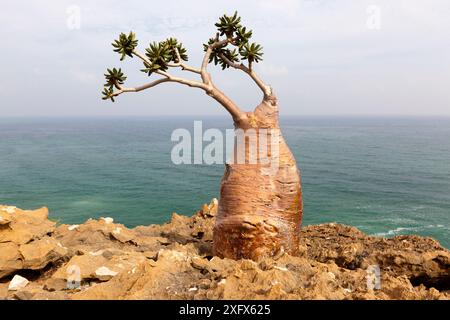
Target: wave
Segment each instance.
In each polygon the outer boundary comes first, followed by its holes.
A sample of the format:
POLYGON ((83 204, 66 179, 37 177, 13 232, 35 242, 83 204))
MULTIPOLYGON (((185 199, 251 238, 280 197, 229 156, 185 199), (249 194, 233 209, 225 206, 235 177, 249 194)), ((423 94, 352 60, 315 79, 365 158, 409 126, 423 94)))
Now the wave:
POLYGON ((449 228, 443 225, 439 224, 437 225, 430 225, 414 227, 399 227, 385 232, 375 233, 371 235, 375 236, 384 237, 389 236, 393 236, 401 234, 410 232, 419 232, 428 229, 446 229, 448 230, 449 228))

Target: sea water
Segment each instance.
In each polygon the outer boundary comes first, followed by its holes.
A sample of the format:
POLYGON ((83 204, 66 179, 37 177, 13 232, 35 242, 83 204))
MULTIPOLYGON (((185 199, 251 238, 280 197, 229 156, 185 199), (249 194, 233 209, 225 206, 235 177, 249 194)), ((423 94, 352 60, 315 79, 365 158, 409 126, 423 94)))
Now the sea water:
MULTIPOLYGON (((173 212, 190 215, 219 194, 220 180, 224 171, 223 164, 174 165, 171 160, 171 151, 176 142, 170 141, 173 130, 183 128, 193 131, 194 120, 202 120, 204 129, 215 128, 223 130, 233 128, 231 120, 225 117, 167 117, 141 118, 126 117, 122 118, 70 118, 38 119, 22 118, 0 119, 0 203, 29 209, 47 206, 50 210, 50 217, 63 223, 81 223, 91 217, 109 216, 129 227, 167 222, 173 212)), ((302 183, 304 199, 304 225, 335 222, 356 226, 366 233, 382 236, 394 236, 400 234, 417 234, 437 238, 445 247, 450 247, 450 118, 388 117, 287 117, 281 119, 283 133, 297 160, 302 173, 302 183)))

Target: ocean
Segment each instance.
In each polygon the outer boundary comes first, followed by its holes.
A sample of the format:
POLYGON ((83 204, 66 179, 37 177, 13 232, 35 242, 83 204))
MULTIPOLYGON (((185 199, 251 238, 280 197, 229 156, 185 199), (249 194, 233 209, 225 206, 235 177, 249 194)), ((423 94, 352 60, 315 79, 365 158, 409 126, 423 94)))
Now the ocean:
MULTIPOLYGON (((50 218, 69 224, 81 223, 91 217, 111 217, 129 227, 167 222, 173 212, 190 216, 205 203, 218 196, 220 180, 224 170, 223 165, 174 165, 171 160, 171 150, 176 143, 170 140, 174 128, 185 128, 193 132, 194 120, 203 120, 204 129, 211 128, 228 129, 233 127, 228 117, 167 117, 141 118, 125 117, 121 118, 20 118, 0 119, 0 203, 29 209, 47 206, 50 210, 50 218)), ((369 234, 383 236, 394 236, 400 234, 416 234, 433 237, 450 249, 450 118, 378 117, 285 117, 281 119, 283 133, 297 160, 302 173, 302 183, 304 195, 304 225, 334 222, 352 225, 369 234)))

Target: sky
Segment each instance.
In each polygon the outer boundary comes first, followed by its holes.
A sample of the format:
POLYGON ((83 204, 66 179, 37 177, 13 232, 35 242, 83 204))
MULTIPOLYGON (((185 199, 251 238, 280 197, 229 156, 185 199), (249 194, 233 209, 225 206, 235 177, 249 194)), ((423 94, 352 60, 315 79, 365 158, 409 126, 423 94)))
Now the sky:
MULTIPOLYGON (((190 65, 199 66, 203 57, 202 44, 216 33, 214 24, 222 14, 238 10, 244 25, 253 30, 253 40, 264 46, 264 60, 254 67, 265 82, 271 84, 278 97, 281 115, 450 115, 450 0, 276 0, 162 1, 70 0, 49 1, 17 0, 2 3, 0 14, 0 35, 2 40, 0 60, 0 117, 47 117, 197 115, 217 115, 226 114, 222 107, 200 90, 173 83, 165 83, 140 93, 130 93, 119 96, 114 104, 100 99, 106 68, 121 67, 128 77, 126 86, 135 86, 149 82, 148 76, 141 72, 142 64, 136 58, 119 61, 119 55, 112 51, 111 42, 122 32, 135 31, 139 40, 139 50, 143 52, 150 42, 163 40, 170 36, 178 38, 188 50, 190 65)), ((216 85, 243 109, 250 112, 261 100, 261 93, 248 76, 238 70, 231 69, 223 71, 211 64, 209 68, 216 85)), ((173 72, 195 80, 195 74, 173 72)))

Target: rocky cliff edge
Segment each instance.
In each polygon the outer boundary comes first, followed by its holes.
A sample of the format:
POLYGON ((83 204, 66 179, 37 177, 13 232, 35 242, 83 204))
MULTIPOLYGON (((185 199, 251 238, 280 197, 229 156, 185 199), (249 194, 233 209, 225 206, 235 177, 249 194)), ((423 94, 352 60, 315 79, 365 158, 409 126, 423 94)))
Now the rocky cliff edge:
POLYGON ((296 257, 282 254, 274 258, 255 262, 248 260, 237 261, 215 257, 211 253, 212 231, 217 211, 217 199, 190 217, 174 214, 168 223, 160 225, 141 226, 131 229, 114 222, 112 218, 90 219, 81 225, 59 225, 49 220, 47 207, 36 210, 24 210, 9 206, 0 206, 0 299, 450 299, 450 252, 433 239, 416 236, 399 236, 389 239, 369 236, 353 227, 332 223, 306 227, 302 228, 301 255, 296 257))

